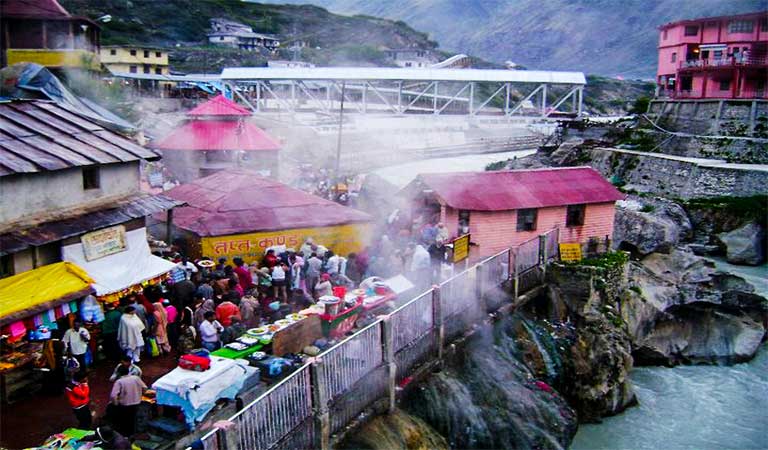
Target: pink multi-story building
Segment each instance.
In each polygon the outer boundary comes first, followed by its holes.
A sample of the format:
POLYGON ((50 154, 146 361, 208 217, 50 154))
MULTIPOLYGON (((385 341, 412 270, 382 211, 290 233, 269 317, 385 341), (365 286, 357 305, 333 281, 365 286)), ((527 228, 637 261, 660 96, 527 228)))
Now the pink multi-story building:
POLYGON ((683 20, 666 24, 660 27, 657 80, 657 95, 675 98, 739 99, 744 98, 765 98, 768 75, 768 11, 747 14, 683 20))

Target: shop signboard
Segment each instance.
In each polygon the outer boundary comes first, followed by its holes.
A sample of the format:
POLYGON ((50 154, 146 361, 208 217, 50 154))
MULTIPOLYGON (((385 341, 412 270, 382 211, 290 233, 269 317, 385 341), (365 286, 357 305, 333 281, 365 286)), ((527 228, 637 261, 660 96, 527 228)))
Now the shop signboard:
POLYGON ((124 225, 119 225, 84 234, 81 238, 86 261, 91 261, 126 250, 126 231, 124 225))
POLYGON ((462 261, 469 257, 469 253, 470 235, 466 234, 457 238, 453 241, 453 263, 457 263, 462 261))
POLYGON ((576 262, 581 261, 582 257, 581 248, 581 243, 560 243, 559 246, 560 256, 560 260, 564 262, 576 262))
POLYGON ((201 247, 202 255, 210 257, 215 260, 223 256, 230 258, 241 257, 247 262, 261 260, 267 249, 274 246, 284 246, 298 251, 307 238, 311 237, 315 243, 322 245, 338 254, 345 256, 351 252, 359 252, 369 244, 371 233, 371 225, 367 223, 359 223, 325 227, 294 229, 224 236, 206 237, 201 237, 201 247))

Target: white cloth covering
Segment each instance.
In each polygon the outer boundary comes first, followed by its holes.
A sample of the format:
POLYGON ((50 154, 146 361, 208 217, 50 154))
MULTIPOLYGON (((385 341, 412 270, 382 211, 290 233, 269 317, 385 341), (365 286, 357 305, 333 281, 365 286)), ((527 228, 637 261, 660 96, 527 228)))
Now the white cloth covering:
POLYGON ((233 385, 242 385, 247 372, 244 368, 248 362, 243 360, 234 360, 211 355, 210 369, 200 372, 177 367, 159 379, 152 385, 153 389, 168 391, 188 400, 193 407, 197 408, 206 403, 215 402, 221 392, 233 385))
POLYGON ((86 260, 82 243, 62 247, 62 259, 76 264, 82 268, 96 281, 93 285, 98 296, 113 293, 156 277, 168 272, 175 267, 175 264, 151 254, 147 240, 146 227, 126 232, 126 250, 91 261, 86 260))

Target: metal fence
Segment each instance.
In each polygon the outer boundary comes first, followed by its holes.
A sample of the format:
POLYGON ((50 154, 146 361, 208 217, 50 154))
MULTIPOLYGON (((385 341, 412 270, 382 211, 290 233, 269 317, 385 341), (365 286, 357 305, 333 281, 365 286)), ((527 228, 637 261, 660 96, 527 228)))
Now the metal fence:
POLYGON ((547 261, 547 262, 552 261, 558 258, 559 254, 559 235, 560 231, 558 227, 547 232, 542 235, 544 240, 544 249, 547 261))
MULTIPOLYGON (((434 358, 446 342, 471 327, 485 312, 482 296, 511 279, 510 264, 513 260, 516 278, 522 273, 538 274, 542 263, 540 239, 534 238, 513 249, 505 250, 480 262, 409 301, 384 318, 377 320, 319 355, 312 364, 305 365, 281 381, 228 420, 235 423, 237 450, 297 448, 318 448, 333 433, 337 433, 375 401, 388 396, 394 398, 394 383, 413 373, 414 369, 434 358)), ((230 450, 225 430, 213 430, 202 438, 205 450, 230 450)), ((543 237, 545 248, 556 247, 559 236, 556 229, 543 237)))

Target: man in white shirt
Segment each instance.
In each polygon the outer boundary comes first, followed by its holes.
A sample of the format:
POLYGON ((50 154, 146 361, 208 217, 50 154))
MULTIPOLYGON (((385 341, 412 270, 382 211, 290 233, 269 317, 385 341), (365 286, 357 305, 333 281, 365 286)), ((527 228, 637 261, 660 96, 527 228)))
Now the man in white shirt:
POLYGON ((220 346, 220 341, 219 334, 224 331, 224 327, 215 319, 215 313, 212 311, 207 311, 204 316, 205 320, 200 324, 199 329, 201 338, 202 346, 210 351, 216 351, 220 346))
POLYGON ((68 353, 77 359, 80 365, 79 372, 84 374, 86 369, 85 360, 85 355, 88 349, 88 344, 90 340, 90 335, 87 329, 83 328, 81 320, 75 320, 72 326, 65 333, 62 340, 68 353))
POLYGON ((179 268, 185 272, 185 276, 187 280, 191 279, 193 274, 198 272, 198 269, 194 263, 188 261, 188 258, 184 255, 181 260, 177 265, 179 268))

